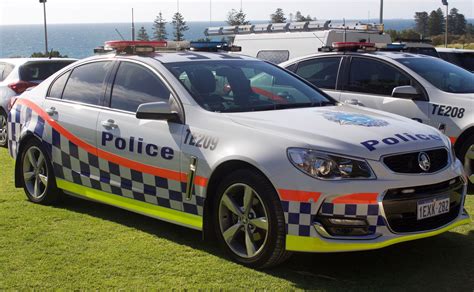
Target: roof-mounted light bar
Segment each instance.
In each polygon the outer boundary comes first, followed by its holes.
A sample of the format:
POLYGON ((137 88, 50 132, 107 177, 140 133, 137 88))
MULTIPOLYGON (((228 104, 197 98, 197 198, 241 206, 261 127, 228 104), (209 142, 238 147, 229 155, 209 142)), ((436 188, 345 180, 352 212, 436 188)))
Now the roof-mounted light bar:
POLYGON ((224 51, 239 52, 241 51, 241 47, 237 46, 232 46, 225 42, 211 41, 207 41, 209 42, 191 42, 190 45, 190 50, 193 51, 202 51, 213 52, 224 51))

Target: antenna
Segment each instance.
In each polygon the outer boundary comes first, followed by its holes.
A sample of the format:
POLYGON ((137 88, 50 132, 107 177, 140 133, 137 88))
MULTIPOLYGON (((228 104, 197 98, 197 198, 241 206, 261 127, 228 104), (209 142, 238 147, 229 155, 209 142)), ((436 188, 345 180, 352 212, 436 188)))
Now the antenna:
POLYGON ((115 28, 115 30, 122 40, 126 40, 125 39, 121 33, 119 32, 117 28, 115 28))
POLYGON ((132 24, 131 28, 132 32, 132 41, 135 41, 135 34, 134 19, 134 10, 132 7, 132 24))

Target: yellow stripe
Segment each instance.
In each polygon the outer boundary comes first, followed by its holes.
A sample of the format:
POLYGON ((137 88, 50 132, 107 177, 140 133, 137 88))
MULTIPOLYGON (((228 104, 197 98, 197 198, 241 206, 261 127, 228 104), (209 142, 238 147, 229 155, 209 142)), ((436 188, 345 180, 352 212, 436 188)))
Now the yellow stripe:
POLYGON ((398 243, 434 236, 445 232, 461 225, 468 224, 471 222, 469 218, 464 219, 454 223, 441 229, 425 233, 419 234, 408 235, 395 238, 380 242, 367 243, 357 242, 350 243, 346 242, 338 242, 327 240, 328 241, 315 237, 309 237, 290 235, 286 235, 286 249, 291 251, 314 252, 334 252, 355 251, 377 249, 398 243))
POLYGON ((111 194, 76 184, 60 179, 56 179, 58 188, 71 192, 78 196, 93 200, 141 214, 181 225, 195 229, 202 230, 202 217, 200 216, 187 213, 159 206, 116 195, 111 194))

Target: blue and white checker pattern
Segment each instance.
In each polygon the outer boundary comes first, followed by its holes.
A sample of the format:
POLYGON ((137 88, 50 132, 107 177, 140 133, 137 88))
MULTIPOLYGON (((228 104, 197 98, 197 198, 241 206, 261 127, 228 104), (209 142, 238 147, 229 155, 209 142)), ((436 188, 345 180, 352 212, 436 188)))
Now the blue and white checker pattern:
POLYGON ((380 208, 378 204, 337 204, 326 202, 324 202, 321 207, 320 212, 321 215, 336 217, 356 218, 361 219, 366 219, 369 224, 369 230, 372 234, 376 233, 378 228, 386 227, 385 219, 381 216, 380 212, 380 208))
POLYGON ((284 213, 286 224, 286 230, 288 235, 306 236, 313 237, 317 236, 317 232, 313 225, 314 225, 314 218, 318 213, 319 208, 319 214, 332 217, 342 217, 366 219, 369 224, 369 230, 373 233, 386 231, 387 225, 385 220, 381 213, 380 208, 378 204, 336 204, 324 201, 318 209, 319 204, 314 202, 282 201, 282 206, 284 213))
POLYGON ((59 133, 28 107, 16 104, 14 110, 15 114, 9 117, 9 148, 13 157, 17 156, 17 148, 21 132, 24 127, 34 132, 36 136, 42 140, 50 155, 56 177, 84 186, 109 193, 168 208, 196 215, 203 215, 205 188, 200 186, 195 186, 190 200, 185 200, 186 183, 141 172, 122 166, 94 155, 77 146, 59 133))

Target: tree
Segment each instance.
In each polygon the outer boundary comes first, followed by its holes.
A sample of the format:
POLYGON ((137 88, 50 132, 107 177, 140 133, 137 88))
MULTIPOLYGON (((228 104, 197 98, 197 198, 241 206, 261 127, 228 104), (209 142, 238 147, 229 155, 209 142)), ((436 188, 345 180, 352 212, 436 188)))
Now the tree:
POLYGON ((312 17, 308 14, 306 17, 302 15, 303 14, 299 11, 297 11, 295 15, 295 21, 300 22, 311 21, 316 19, 312 17))
POLYGON ((62 54, 58 51, 51 50, 48 54, 46 54, 42 52, 35 52, 29 57, 34 58, 50 58, 48 57, 55 58, 68 58, 68 56, 66 55, 60 55, 62 54))
POLYGON ((283 11, 281 8, 277 8, 275 12, 276 13, 274 13, 270 15, 272 24, 273 23, 285 23, 286 21, 287 20, 283 11))
POLYGON ((166 22, 162 15, 162 14, 161 10, 158 15, 154 21, 153 26, 153 39, 158 41, 165 40, 167 39, 166 22))
POLYGON ((459 10, 455 8, 452 8, 448 16, 448 21, 449 27, 448 25, 448 30, 450 34, 461 35, 466 34, 467 22, 464 15, 459 13, 459 10))
POLYGON ((137 39, 137 40, 142 41, 149 41, 149 36, 145 28, 144 27, 143 25, 139 30, 138 32, 137 39))
POLYGON ((246 20, 246 15, 243 11, 242 9, 238 10, 232 9, 232 10, 228 12, 227 19, 227 24, 231 26, 242 25, 249 25, 250 23, 250 21, 246 20))
POLYGON ((436 9, 438 10, 433 10, 430 14, 428 22, 428 31, 430 36, 434 36, 442 34, 444 31, 444 25, 445 23, 444 16, 443 12, 441 8, 436 9))
POLYGON ((173 33, 175 42, 176 41, 180 41, 184 40, 184 32, 190 29, 189 28, 186 24, 186 21, 184 21, 184 18, 181 13, 177 12, 173 15, 172 22, 174 28, 174 32, 173 33))
POLYGON ((426 36, 428 33, 428 28, 429 16, 427 12, 423 11, 424 12, 416 12, 415 15, 415 21, 416 25, 415 28, 416 32, 417 32, 423 36, 426 36))

